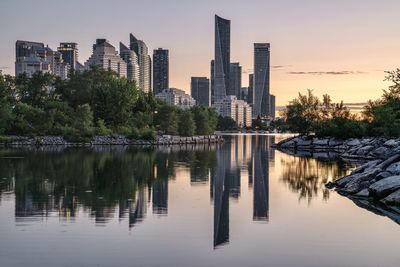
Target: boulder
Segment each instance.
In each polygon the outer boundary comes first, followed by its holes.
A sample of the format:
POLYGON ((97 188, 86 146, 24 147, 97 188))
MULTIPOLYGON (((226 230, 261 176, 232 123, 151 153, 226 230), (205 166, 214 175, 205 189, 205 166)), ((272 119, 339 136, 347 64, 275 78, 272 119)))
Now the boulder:
POLYGON ((386 171, 387 171, 393 174, 394 175, 400 175, 400 160, 399 162, 393 163, 388 167, 387 167, 386 171))
POLYGON ((400 176, 390 176, 374 183, 370 186, 369 187, 370 192, 373 197, 379 198, 383 198, 387 196, 393 192, 399 189, 400 189, 400 176))
POLYGON ((359 167, 352 171, 352 174, 360 173, 363 172, 368 169, 374 168, 377 164, 381 163, 381 160, 372 160, 374 161, 370 161, 360 166, 359 167))
POLYGON ((310 139, 300 138, 296 140, 297 146, 308 146, 312 145, 312 140, 310 139))
POLYGON ((368 145, 366 146, 364 146, 358 149, 355 153, 356 154, 362 156, 363 156, 367 155, 370 151, 374 149, 374 146, 368 145))
POLYGON ((392 174, 386 171, 384 171, 379 173, 375 176, 375 180, 378 181, 388 177, 392 176, 392 174))
POLYGON ((351 139, 349 140, 345 143, 349 146, 357 146, 361 144, 360 140, 358 139, 351 139))
POLYGON ((398 190, 397 190, 386 197, 382 200, 385 204, 400 204, 400 189, 398 190))
POLYGON ((331 138, 330 140, 329 138, 329 142, 328 145, 332 147, 341 146, 343 145, 343 140, 340 140, 335 138, 331 138))
POLYGON ((329 145, 329 141, 331 140, 325 138, 325 139, 314 138, 313 141, 313 145, 316 146, 327 146, 329 145))
POLYGON ((370 195, 369 189, 367 188, 364 189, 355 194, 356 196, 361 197, 369 197, 370 195))
POLYGON ((390 149, 389 149, 386 147, 380 146, 382 147, 379 147, 375 149, 370 152, 370 155, 373 156, 381 158, 387 158, 390 153, 390 149))
POLYGON ((370 180, 373 180, 378 173, 381 172, 381 169, 374 168, 369 170, 362 173, 357 174, 357 176, 354 176, 348 183, 344 185, 343 189, 340 191, 342 191, 349 194, 354 194, 364 189, 368 188, 371 184, 370 180))
POLYGON ((384 143, 384 146, 389 147, 396 147, 400 145, 398 141, 399 140, 391 139, 387 141, 384 143))
POLYGON ((376 167, 378 167, 382 169, 385 169, 393 163, 399 161, 400 161, 400 154, 395 154, 397 155, 392 156, 389 158, 385 160, 376 167))

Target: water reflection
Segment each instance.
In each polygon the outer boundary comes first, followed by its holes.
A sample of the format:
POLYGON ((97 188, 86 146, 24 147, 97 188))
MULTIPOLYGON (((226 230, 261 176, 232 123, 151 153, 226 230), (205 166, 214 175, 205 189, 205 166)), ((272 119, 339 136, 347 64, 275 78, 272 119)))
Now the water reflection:
MULTIPOLYGON (((41 220, 49 216, 57 216, 63 221, 74 221, 81 211, 94 219, 96 225, 103 225, 116 217, 121 221, 128 221, 129 229, 146 219, 147 215, 167 216, 169 211, 169 188, 171 181, 176 179, 177 170, 183 171, 189 174, 191 187, 210 186, 210 199, 213 206, 213 244, 215 248, 230 242, 230 202, 240 202, 243 183, 252 193, 252 216, 250 220, 257 222, 268 222, 270 218, 269 210, 270 200, 269 188, 270 180, 270 169, 275 168, 275 150, 270 147, 275 141, 275 137, 243 135, 227 137, 225 144, 217 146, 197 146, 156 148, 98 147, 91 149, 71 149, 51 148, 44 151, 4 149, 0 151, 0 200, 11 193, 15 195, 15 220, 17 224, 41 220)), ((325 200, 329 197, 329 193, 322 184, 344 174, 344 167, 333 162, 319 162, 313 159, 282 155, 280 159, 281 179, 301 199, 306 198, 309 202, 321 192, 325 200)))

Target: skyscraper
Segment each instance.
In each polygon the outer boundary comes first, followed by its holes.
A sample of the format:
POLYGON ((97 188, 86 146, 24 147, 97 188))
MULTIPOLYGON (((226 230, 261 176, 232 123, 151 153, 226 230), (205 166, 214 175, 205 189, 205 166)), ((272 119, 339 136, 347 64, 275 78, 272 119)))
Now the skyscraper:
POLYGON ((153 90, 154 94, 160 93, 162 90, 170 88, 169 87, 169 51, 165 49, 160 48, 158 49, 153 51, 153 90))
POLYGON ((138 57, 139 71, 139 85, 138 83, 139 88, 145 92, 150 92, 152 91, 151 87, 151 59, 149 55, 148 54, 148 49, 146 45, 143 41, 136 38, 131 34, 130 35, 130 49, 134 51, 138 57))
POLYGON ((224 98, 227 94, 229 88, 230 58, 230 21, 215 15, 215 47, 214 70, 214 103, 224 98))
POLYGON ((275 95, 270 95, 270 115, 272 119, 275 119, 275 115, 276 103, 276 99, 275 95))
POLYGON ((192 77, 191 80, 191 96, 195 99, 197 104, 200 105, 206 106, 206 107, 210 106, 210 83, 208 78, 204 77, 192 77))
POLYGON ((131 50, 121 42, 120 43, 120 56, 124 61, 127 65, 127 79, 131 81, 135 81, 137 86, 139 85, 139 71, 138 58, 135 52, 131 50))
POLYGON ((241 99, 241 93, 240 95, 241 87, 242 83, 241 82, 242 68, 239 63, 230 63, 230 76, 229 89, 227 93, 227 95, 233 95, 237 97, 239 99, 241 99))
POLYGON ((57 51, 61 53, 64 62, 68 63, 73 70, 76 70, 78 61, 78 48, 77 43, 69 42, 61 42, 59 48, 58 46, 57 51))
POLYGON ((248 91, 247 102, 251 105, 253 105, 254 101, 254 74, 249 74, 249 82, 248 91))
POLYGON ((210 69, 211 73, 210 71, 210 85, 211 101, 211 105, 213 105, 215 101, 214 96, 214 60, 211 60, 210 69))
POLYGON ((253 113, 253 117, 270 115, 269 91, 270 89, 270 43, 255 43, 254 46, 254 94, 253 113))
POLYGON ((105 39, 97 39, 95 44, 93 46, 93 52, 91 56, 85 63, 85 68, 89 69, 88 68, 93 65, 99 66, 104 69, 113 71, 117 73, 121 77, 127 77, 127 65, 123 59, 119 56, 114 46, 113 46, 105 39))

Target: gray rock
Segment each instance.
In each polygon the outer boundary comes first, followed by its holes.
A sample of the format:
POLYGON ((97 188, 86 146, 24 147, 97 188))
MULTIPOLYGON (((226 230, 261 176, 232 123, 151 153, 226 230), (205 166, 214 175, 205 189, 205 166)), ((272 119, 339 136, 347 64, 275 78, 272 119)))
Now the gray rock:
POLYGON ((376 167, 378 167, 382 169, 385 169, 393 163, 399 161, 400 159, 400 154, 395 154, 397 155, 392 156, 389 158, 385 160, 376 167))
POLYGON ((387 204, 400 204, 400 189, 392 193, 383 199, 382 201, 387 204))
POLYGON ((311 139, 299 138, 300 139, 296 140, 297 146, 310 146, 312 144, 312 140, 311 139))
POLYGON ((328 142, 329 146, 333 147, 340 146, 344 145, 343 144, 343 140, 335 139, 336 138, 333 138, 329 139, 329 144, 328 142))
POLYGON ((390 150, 388 148, 381 146, 383 147, 379 147, 372 151, 371 151, 370 155, 381 158, 387 158, 389 154, 390 150))
POLYGON ((400 162, 395 162, 397 163, 393 163, 388 167, 387 167, 386 171, 387 171, 393 174, 394 175, 400 175, 400 162))
POLYGON ((372 196, 377 198, 381 198, 385 197, 398 189, 400 189, 400 176, 391 176, 378 181, 370 186, 369 189, 372 196))
POLYGON ((376 166, 380 163, 381 163, 381 160, 372 160, 374 161, 370 161, 360 166, 354 170, 353 169, 352 174, 364 172, 365 170, 374 168, 376 166))
POLYGON ((357 146, 361 144, 360 140, 358 139, 351 139, 349 140, 345 143, 349 146, 357 146))
POLYGON ((329 141, 331 140, 327 139, 324 139, 314 138, 313 141, 313 145, 316 146, 327 146, 329 145, 329 141))
POLYGON ((384 143, 384 146, 389 147, 395 147, 399 146, 399 142, 398 141, 394 139, 391 139, 387 141, 384 143))
POLYGON ((361 197, 369 197, 370 195, 369 189, 367 188, 364 189, 355 194, 356 196, 361 197))
POLYGON ((344 187, 342 191, 347 193, 350 194, 354 194, 362 190, 367 188, 371 185, 370 181, 373 180, 378 173, 381 172, 381 169, 375 169, 377 168, 360 173, 348 182, 344 187))
POLYGON ((355 154, 363 156, 368 154, 370 151, 374 149, 374 146, 368 145, 366 146, 364 146, 358 149, 355 153, 355 154))
POLYGON ((386 171, 382 171, 384 172, 381 172, 375 176, 375 180, 378 181, 388 177, 392 176, 392 174, 386 171))

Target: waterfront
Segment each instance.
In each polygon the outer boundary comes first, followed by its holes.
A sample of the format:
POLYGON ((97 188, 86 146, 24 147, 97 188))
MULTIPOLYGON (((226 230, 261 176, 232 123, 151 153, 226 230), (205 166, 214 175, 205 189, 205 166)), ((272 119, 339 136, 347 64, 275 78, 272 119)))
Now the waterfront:
POLYGON ((108 147, 55 149, 33 150, 0 150, 0 266, 258 266, 398 266, 400 259, 397 251, 400 229, 398 224, 386 217, 379 216, 357 206, 350 200, 326 189, 324 184, 348 173, 352 167, 340 162, 293 157, 269 147, 282 136, 248 135, 227 136, 223 145, 149 148, 108 147))

